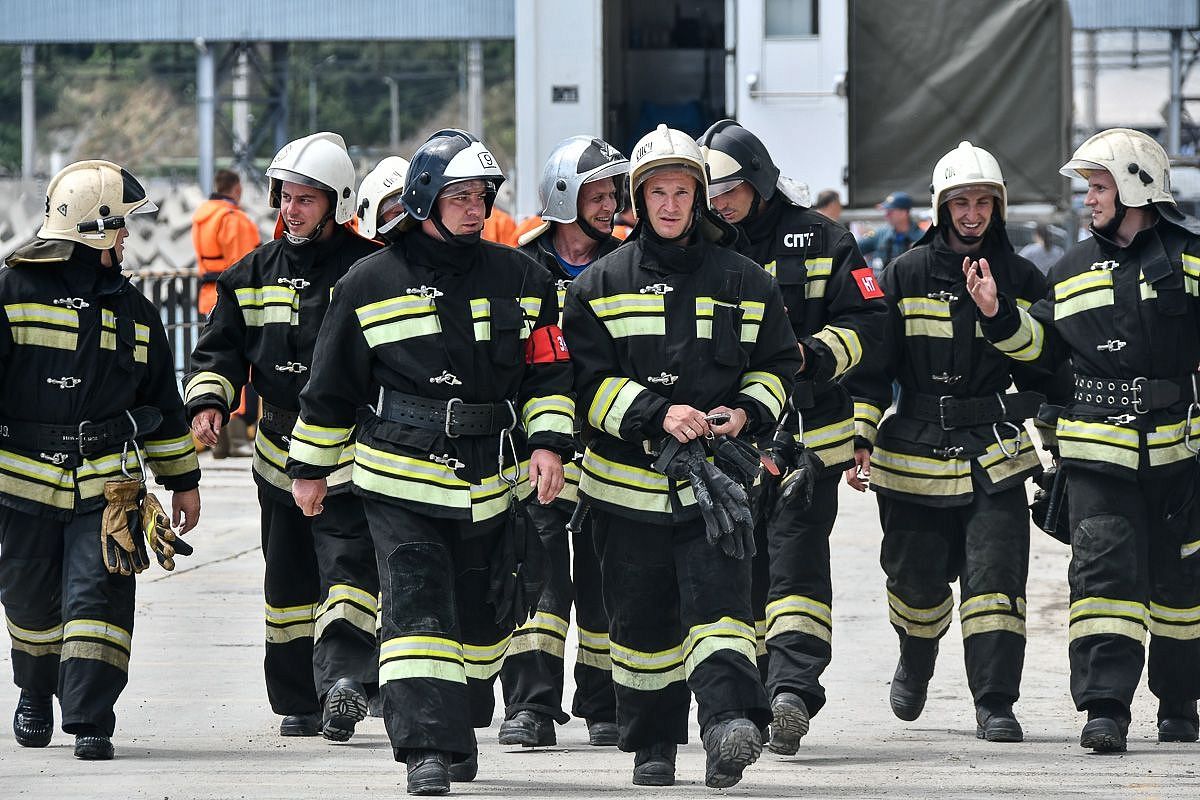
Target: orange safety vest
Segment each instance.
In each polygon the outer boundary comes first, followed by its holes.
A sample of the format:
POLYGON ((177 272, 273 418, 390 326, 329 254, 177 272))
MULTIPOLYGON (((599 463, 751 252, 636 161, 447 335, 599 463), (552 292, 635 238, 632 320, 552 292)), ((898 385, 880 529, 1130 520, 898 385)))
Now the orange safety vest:
POLYGON ((513 233, 517 224, 510 215, 497 207, 493 207, 491 214, 485 221, 481 235, 483 239, 515 247, 515 237, 513 233))
POLYGON ((216 301, 215 278, 260 244, 259 231, 253 221, 231 199, 215 196, 205 201, 193 215, 192 236, 201 282, 198 303, 200 312, 206 315, 210 313, 216 301))

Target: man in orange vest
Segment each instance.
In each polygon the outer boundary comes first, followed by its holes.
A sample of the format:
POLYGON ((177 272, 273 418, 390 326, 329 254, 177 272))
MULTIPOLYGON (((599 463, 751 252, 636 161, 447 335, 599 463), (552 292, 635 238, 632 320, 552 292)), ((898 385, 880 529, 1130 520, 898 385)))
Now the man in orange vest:
POLYGON ((223 169, 216 172, 214 180, 214 192, 197 210, 193 217, 192 235, 201 281, 198 304, 201 314, 208 316, 216 300, 216 280, 218 275, 260 244, 260 236, 256 225, 239 206, 242 190, 238 173, 223 169))

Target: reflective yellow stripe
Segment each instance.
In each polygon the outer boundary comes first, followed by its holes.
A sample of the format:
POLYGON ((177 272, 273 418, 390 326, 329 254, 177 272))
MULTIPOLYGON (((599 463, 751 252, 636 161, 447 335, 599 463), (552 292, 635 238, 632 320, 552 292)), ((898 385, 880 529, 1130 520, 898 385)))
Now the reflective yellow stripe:
POLYGON ((822 427, 804 431, 803 442, 825 466, 839 464, 853 458, 853 440, 855 433, 854 424, 850 417, 822 427))
MULTIPOLYGON (((1180 420, 1179 422, 1156 426, 1155 430, 1145 433, 1149 466, 1154 467, 1175 463, 1193 457, 1184 440, 1184 428, 1187 420, 1180 420)), ((1189 432, 1190 443, 1192 447, 1200 446, 1200 416, 1192 420, 1189 432)))
POLYGON ((985 471, 988 477, 994 484, 1025 472, 1038 470, 1041 463, 1032 442, 1023 432, 1018 437, 1003 440, 1005 449, 1010 453, 1017 449, 1017 456, 1010 458, 1005 455, 999 444, 995 443, 989 445, 983 454, 977 458, 977 462, 985 471))
POLYGON ((1055 300, 1054 317, 1056 321, 1084 311, 1113 304, 1114 300, 1112 274, 1106 270, 1091 270, 1058 283, 1052 288, 1055 300))
POLYGON ((281 286, 251 287, 235 289, 235 296, 242 313, 246 325, 250 327, 261 327, 267 324, 280 323, 299 325, 299 300, 297 292, 289 286, 281 286))
POLYGON ((66 350, 78 350, 78 333, 71 331, 67 331, 24 325, 10 327, 13 344, 21 345, 34 345, 66 350))
POLYGON ((313 425, 299 418, 292 432, 288 453, 288 457, 306 464, 327 467, 349 462, 351 454, 344 452, 354 428, 327 427, 313 425))
POLYGON ((401 296, 380 301, 356 308, 355 312, 361 328, 365 328, 395 319, 416 315, 436 315, 436 307, 430 299, 420 296, 401 296))
POLYGON ((611 336, 615 338, 643 335, 665 335, 665 301, 663 295, 620 294, 595 299, 588 301, 594 312, 603 323, 611 336))
POLYGON ((765 406, 770 417, 777 418, 782 412, 786 398, 782 381, 776 375, 762 371, 752 371, 743 374, 739 383, 738 394, 756 400, 765 406))
POLYGON ((1149 612, 1146 606, 1140 602, 1098 597, 1085 597, 1070 604, 1070 620, 1072 624, 1077 620, 1092 615, 1115 616, 1128 618, 1144 624, 1149 612))
POLYGON ((1193 296, 1200 296, 1200 259, 1194 256, 1184 253, 1182 256, 1182 266, 1184 274, 1186 292, 1193 296))
POLYGON ((945 496, 956 496, 971 493, 970 462, 957 459, 943 460, 893 452, 877 447, 872 456, 872 480, 877 486, 905 493, 945 496))
POLYGON ((36 324, 48 324, 71 328, 78 328, 78 312, 73 309, 44 304, 32 303, 6 304, 4 308, 7 317, 11 325, 36 324))
POLYGON ((1193 541, 1183 544, 1180 549, 1180 554, 1181 558, 1188 558, 1200 551, 1200 540, 1193 541))
POLYGON ((146 440, 144 447, 144 451, 147 458, 154 459, 175 458, 195 451, 190 433, 182 436, 170 439, 146 440))
POLYGON ((906 336, 921 336, 939 338, 952 338, 953 334, 949 305, 948 301, 924 297, 902 297, 898 302, 898 308, 904 319, 906 336))
POLYGON ((835 366, 834 377, 840 376, 861 361, 862 355, 862 348, 857 332, 848 328, 827 325, 813 336, 828 346, 835 357, 835 366))
POLYGON ((574 401, 566 395, 548 395, 532 398, 523 405, 522 412, 523 426, 528 437, 540 432, 558 432, 571 436, 574 431, 574 401))
POLYGON ((56 655, 60 653, 63 639, 64 626, 59 624, 47 629, 35 630, 24 628, 15 624, 11 618, 6 618, 7 626, 10 635, 12 649, 36 657, 47 655, 56 655))
MULTIPOLYGON (((743 300, 736 306, 742 310, 739 338, 742 343, 755 343, 765 312, 765 302, 743 300)), ((697 339, 712 339, 712 322, 715 308, 719 306, 729 307, 733 304, 721 302, 711 297, 696 297, 696 325, 697 339)))
POLYGON ((1015 360, 1023 362, 1031 362, 1040 357, 1044 350, 1044 327, 1023 309, 1017 308, 1020 321, 1017 331, 1011 336, 997 342, 993 343, 994 347, 1015 360))
MULTIPOLYGON (((672 512, 669 491, 670 480, 660 473, 610 460, 598 455, 589 448, 584 456, 580 481, 580 491, 590 497, 642 511, 668 514, 672 512)), ((677 491, 680 504, 685 507, 695 504, 695 497, 690 485, 686 483, 677 483, 677 491)))
POLYGON ((1188 608, 1177 608, 1151 603, 1149 609, 1149 629, 1152 635, 1178 640, 1187 640, 1200 639, 1200 606, 1188 608))
POLYGON ((235 392, 232 383, 223 376, 216 372, 198 372, 189 380, 185 389, 184 402, 189 403, 205 394, 212 394, 222 399, 226 406, 232 405, 235 392))
POLYGON ((380 649, 380 663, 379 676, 381 684, 389 681, 416 678, 428 678, 444 680, 465 685, 467 680, 462 644, 447 638, 432 636, 405 636, 385 641, 380 649))
POLYGON ((950 624, 953 605, 953 596, 948 597, 936 607, 917 609, 906 604, 889 590, 887 596, 889 607, 889 618, 892 623, 902 629, 909 635, 921 638, 936 638, 942 635, 950 624))
POLYGON ((832 641, 832 619, 830 606, 814 599, 796 595, 789 595, 766 604, 767 619, 764 624, 765 632, 762 638, 767 639, 789 632, 794 632, 813 636, 828 643, 832 641))
POLYGON ((496 643, 479 645, 467 643, 462 643, 465 672, 467 678, 482 680, 487 680, 498 674, 509 646, 511 637, 507 636, 496 643))
POLYGON ((606 671, 612 671, 612 662, 610 652, 609 638, 607 632, 595 632, 577 628, 578 634, 578 650, 576 656, 577 663, 581 663, 594 668, 606 671))
POLYGON ((374 348, 385 344, 394 343, 423 336, 439 334, 441 330, 440 320, 435 313, 409 319, 386 323, 363 329, 363 336, 370 347, 374 348))
POLYGON ((71 470, 62 469, 9 451, 0 450, 0 493, 28 500, 59 509, 73 509, 75 505, 75 476, 71 470))
POLYGON ((1091 617, 1071 622, 1068 631, 1068 642, 1088 636, 1107 634, 1120 635, 1134 640, 1144 645, 1147 628, 1145 623, 1117 617, 1091 617))
POLYGON ((1140 436, 1138 431, 1104 423, 1079 421, 1060 418, 1056 432, 1062 458, 1109 462, 1132 469, 1138 469, 1140 436))
POLYGON ((855 434, 865 439, 873 446, 877 436, 879 424, 883 414, 883 410, 869 403, 862 401, 855 401, 854 405, 855 425, 855 434))
POLYGON ((1006 632, 1025 637, 1026 633, 1026 624, 1024 619, 1007 614, 988 614, 961 620, 962 637, 965 639, 971 636, 995 632, 1006 632))
POLYGON ((319 640, 326 629, 335 622, 342 620, 371 636, 375 635, 378 612, 377 597, 353 585, 338 584, 331 587, 324 600, 317 609, 314 633, 315 639, 319 640))
POLYGON ((588 410, 588 424, 619 438, 621 425, 624 415, 637 397, 648 389, 627 378, 604 378, 598 387, 588 410))
POLYGON ((827 282, 832 272, 832 257, 805 259, 806 274, 805 293, 805 300, 823 299, 827 290, 827 282))
POLYGON ((683 648, 679 645, 663 651, 653 652, 644 652, 635 650, 610 641, 610 650, 614 683, 636 689, 650 691, 664 689, 672 683, 685 681, 683 648))
POLYGON ((60 659, 64 661, 74 658, 97 660, 111 665, 123 671, 128 670, 128 660, 132 642, 130 632, 112 623, 100 620, 80 619, 66 621, 63 630, 63 641, 60 659))
POLYGON ((534 617, 523 624, 514 632, 508 651, 509 655, 538 651, 547 653, 561 659, 565 653, 565 640, 568 630, 567 620, 539 609, 534 617))

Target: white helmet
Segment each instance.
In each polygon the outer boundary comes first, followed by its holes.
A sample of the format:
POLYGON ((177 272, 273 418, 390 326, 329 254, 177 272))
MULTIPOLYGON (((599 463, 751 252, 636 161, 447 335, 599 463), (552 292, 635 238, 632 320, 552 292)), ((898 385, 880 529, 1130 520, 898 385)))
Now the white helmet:
POLYGON ((118 165, 105 160, 87 160, 68 165, 52 178, 47 188, 45 218, 36 236, 41 239, 73 241, 98 250, 107 250, 115 245, 119 229, 126 226, 125 216, 156 211, 158 207, 148 199, 144 188, 134 176, 118 165))
POLYGON ((269 182, 269 207, 279 209, 282 183, 286 181, 313 187, 332 194, 334 203, 330 213, 337 224, 348 222, 355 213, 355 171, 342 137, 331 132, 319 132, 290 142, 277 153, 266 171, 269 182))
POLYGON ((659 124, 656 130, 643 137, 636 145, 630 162, 629 185, 629 197, 636 202, 638 189, 650 175, 665 168, 680 169, 692 175, 699 183, 699 196, 707 208, 708 185, 704 159, 699 146, 694 139, 681 131, 669 128, 664 124, 659 124))
POLYGON ((1111 174, 1115 182, 1121 203, 1129 207, 1138 207, 1160 202, 1174 204, 1170 189, 1169 162, 1166 152, 1152 137, 1140 131, 1124 128, 1113 128, 1096 133, 1078 147, 1070 160, 1060 168, 1060 173, 1068 177, 1084 176, 1083 171, 1104 170, 1111 174))
POLYGON ((973 146, 969 141, 962 141, 956 148, 945 155, 938 161, 933 171, 931 188, 933 216, 932 224, 937 225, 938 210, 941 205, 968 188, 985 188, 990 190, 998 200, 998 209, 1002 220, 1006 218, 1007 204, 1006 183, 997 160, 986 150, 973 146))
POLYGON ((406 213, 403 209, 402 199, 405 177, 410 164, 407 160, 398 156, 387 156, 363 180, 357 193, 358 203, 356 214, 358 219, 358 234, 369 239, 389 231, 405 217, 406 213), (381 224, 378 217, 395 206, 400 206, 400 214, 381 224))

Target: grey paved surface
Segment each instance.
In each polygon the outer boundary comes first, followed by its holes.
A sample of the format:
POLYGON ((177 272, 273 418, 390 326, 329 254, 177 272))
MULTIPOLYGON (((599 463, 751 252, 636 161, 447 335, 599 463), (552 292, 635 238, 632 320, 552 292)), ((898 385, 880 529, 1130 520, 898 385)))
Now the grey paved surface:
MULTIPOLYGON (((404 796, 403 766, 393 762, 381 719, 368 719, 351 742, 339 746, 316 739, 281 739, 266 701, 261 672, 263 629, 257 510, 245 459, 213 463, 205 456, 202 523, 191 536, 198 552, 173 575, 156 570, 140 581, 130 685, 118 706, 117 761, 100 764, 74 761, 70 738, 59 731, 49 749, 17 748, 8 732, 9 710, 16 704, 7 648, 1 653, 0 798, 354 798, 404 796)), ((1016 709, 1026 731, 1025 744, 989 744, 975 739, 973 713, 966 689, 957 622, 945 639, 926 711, 916 723, 901 723, 888 711, 887 692, 896 657, 895 637, 888 624, 878 552, 879 532, 874 499, 843 490, 843 513, 834 534, 835 626, 834 661, 827 675, 829 702, 793 759, 764 754, 739 786, 719 794, 751 797, 890 798, 1082 797, 1200 798, 1200 745, 1160 744, 1155 740, 1154 701, 1144 686, 1139 692, 1126 756, 1094 756, 1076 744, 1084 716, 1075 712, 1067 696, 1065 548, 1035 530, 1029 593, 1029 646, 1022 698, 1016 709)), ((559 747, 536 751, 502 748, 495 743, 495 726, 481 733, 481 774, 473 784, 455 785, 455 794, 490 797, 697 797, 718 794, 703 787, 703 755, 693 723, 692 743, 680 750, 677 787, 645 791, 629 784, 632 755, 588 747, 581 721, 559 728, 559 747)))

